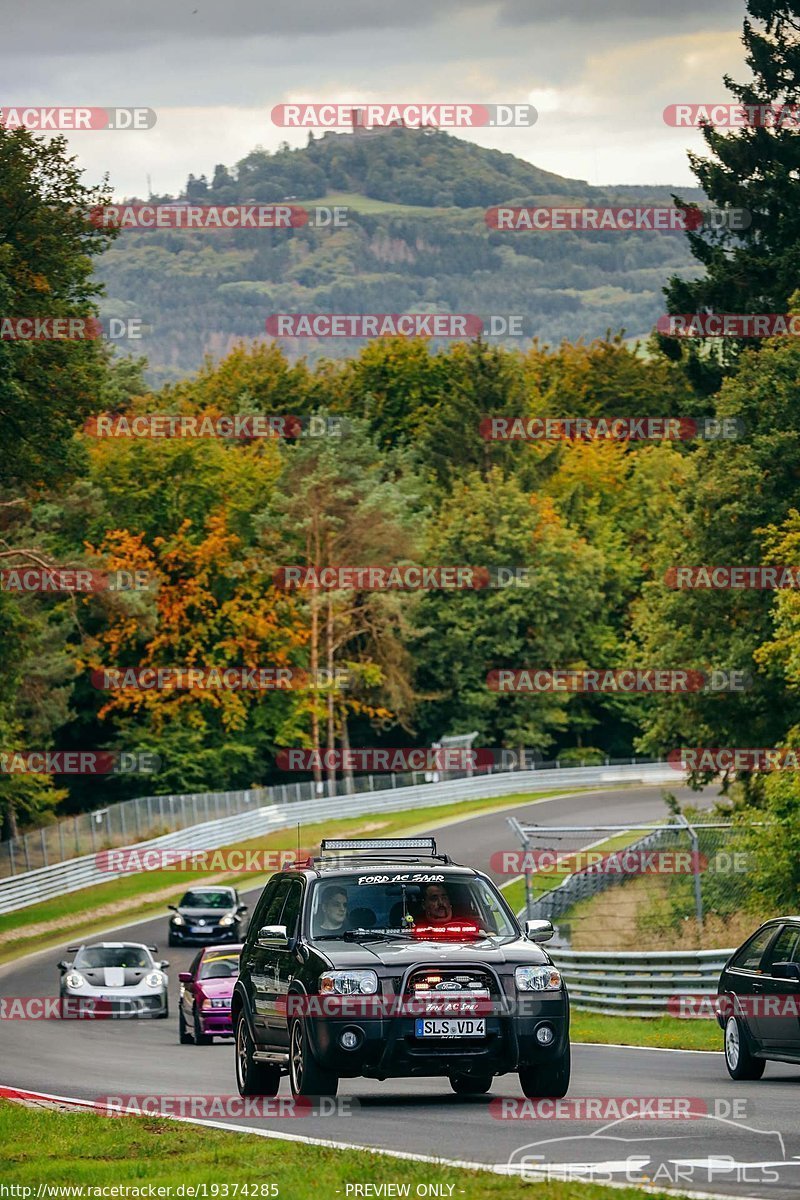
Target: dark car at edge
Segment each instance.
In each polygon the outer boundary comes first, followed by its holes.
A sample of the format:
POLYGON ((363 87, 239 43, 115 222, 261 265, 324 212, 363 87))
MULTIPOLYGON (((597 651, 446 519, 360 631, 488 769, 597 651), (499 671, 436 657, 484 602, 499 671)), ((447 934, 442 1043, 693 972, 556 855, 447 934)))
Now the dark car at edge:
POLYGON ((738 948, 727 962, 720 977, 716 1002, 717 1021, 724 1030, 724 1053, 728 1073, 736 1080, 756 1080, 762 1076, 769 1060, 800 1064, 800 915, 770 919, 765 923, 738 948))

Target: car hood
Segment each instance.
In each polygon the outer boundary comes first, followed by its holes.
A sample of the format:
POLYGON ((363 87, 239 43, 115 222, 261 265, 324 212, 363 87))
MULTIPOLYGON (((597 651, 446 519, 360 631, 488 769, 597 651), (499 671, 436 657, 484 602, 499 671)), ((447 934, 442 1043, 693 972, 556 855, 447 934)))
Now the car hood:
POLYGON ((365 944, 353 942, 316 942, 317 951, 329 960, 333 968, 367 968, 379 965, 391 969, 403 970, 416 964, 451 966, 485 964, 498 968, 507 964, 518 965, 539 965, 550 961, 546 953, 538 946, 522 937, 496 944, 483 939, 461 943, 445 942, 437 940, 389 941, 376 941, 365 944))
POLYGON ((105 967, 93 968, 78 967, 74 969, 84 977, 88 984, 94 987, 107 988, 128 987, 140 984, 149 975, 156 971, 157 967, 153 966, 146 969, 140 968, 105 967))
POLYGON ((236 981, 236 976, 230 978, 201 980, 196 985, 197 989, 207 998, 231 998, 236 981))

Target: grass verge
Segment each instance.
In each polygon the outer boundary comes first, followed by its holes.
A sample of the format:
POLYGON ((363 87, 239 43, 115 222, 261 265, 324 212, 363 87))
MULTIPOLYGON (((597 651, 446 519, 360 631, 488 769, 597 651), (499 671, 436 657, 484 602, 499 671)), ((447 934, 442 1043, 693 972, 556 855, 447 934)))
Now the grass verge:
POLYGON ((660 1048, 722 1051, 722 1032, 714 1019, 682 1019, 669 1016, 650 1018, 611 1016, 582 1011, 572 1008, 570 1022, 570 1036, 573 1041, 603 1044, 619 1044, 660 1048))
MULTIPOLYGON (((346 1151, 256 1137, 153 1118, 111 1118, 91 1113, 53 1111, 0 1100, 0 1142, 4 1147, 4 1183, 32 1189, 27 1195, 35 1197, 40 1184, 92 1187, 176 1187, 183 1184, 182 1192, 173 1195, 190 1195, 188 1188, 207 1184, 207 1195, 235 1197, 234 1184, 256 1187, 249 1196, 279 1195, 282 1200, 303 1200, 321 1195, 346 1197, 348 1184, 409 1185, 409 1194, 414 1197, 417 1185, 444 1184, 440 1194, 471 1200, 514 1200, 521 1188, 520 1179, 442 1165, 407 1161, 360 1151, 346 1151)), ((590 1183, 536 1182, 536 1196, 552 1200, 642 1200, 636 1188, 610 1189, 590 1183)))
MULTIPOLYGON (((132 920, 164 912, 167 904, 180 897, 191 882, 201 879, 206 882, 232 882, 242 890, 262 884, 270 873, 234 873, 210 875, 203 871, 157 870, 112 878, 109 882, 82 889, 0 917, 0 964, 22 954, 60 945, 77 933, 87 936, 113 926, 117 918, 132 920)), ((531 794, 523 793, 491 799, 465 801, 447 806, 433 806, 395 813, 382 812, 304 826, 299 836, 303 849, 319 846, 320 837, 359 835, 389 836, 448 824, 473 815, 508 808, 565 793, 563 788, 531 794)), ((240 843, 226 849, 262 850, 290 848, 296 844, 296 829, 292 827, 240 843)))

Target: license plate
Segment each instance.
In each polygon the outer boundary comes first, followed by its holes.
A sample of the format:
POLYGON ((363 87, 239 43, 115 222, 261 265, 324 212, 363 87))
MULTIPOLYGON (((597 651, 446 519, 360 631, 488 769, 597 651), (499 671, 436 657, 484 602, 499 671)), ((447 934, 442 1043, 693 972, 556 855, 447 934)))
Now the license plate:
POLYGON ((457 1018, 435 1019, 417 1018, 415 1022, 415 1037, 448 1037, 452 1038, 467 1037, 486 1037, 486 1025, 485 1018, 457 1018))

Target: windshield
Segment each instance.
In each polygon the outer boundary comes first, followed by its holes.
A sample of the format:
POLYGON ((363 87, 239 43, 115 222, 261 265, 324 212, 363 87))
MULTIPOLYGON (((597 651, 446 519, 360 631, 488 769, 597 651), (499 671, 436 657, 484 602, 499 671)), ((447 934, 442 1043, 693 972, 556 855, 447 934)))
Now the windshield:
POLYGON ((152 967, 153 961, 147 951, 140 947, 99 947, 83 949, 79 952, 74 961, 74 967, 95 968, 133 968, 146 969, 152 967))
POLYGON ((233 896, 227 891, 208 891, 190 891, 185 894, 180 902, 179 907, 221 909, 233 908, 234 902, 233 896))
POLYGON ((200 966, 198 976, 199 980, 236 978, 239 970, 239 954, 214 955, 205 957, 200 966))
POLYGON ((481 936, 518 937, 519 932, 494 889, 479 877, 445 875, 434 871, 386 871, 317 882, 312 900, 311 936, 315 938, 339 938, 349 934, 357 937, 373 935, 442 938, 469 941, 481 936))

